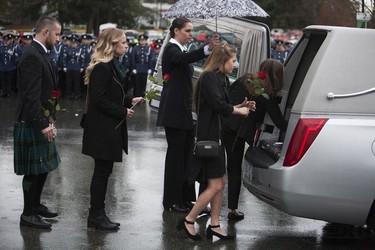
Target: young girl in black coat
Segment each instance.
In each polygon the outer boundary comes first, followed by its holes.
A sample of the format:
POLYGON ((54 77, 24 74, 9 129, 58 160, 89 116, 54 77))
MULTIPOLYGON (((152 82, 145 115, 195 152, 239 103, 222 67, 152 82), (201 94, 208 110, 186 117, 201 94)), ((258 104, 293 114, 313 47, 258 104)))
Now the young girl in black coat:
POLYGON ((228 118, 223 118, 223 141, 226 149, 227 157, 228 191, 228 220, 240 220, 244 218, 244 213, 237 211, 242 178, 242 162, 245 146, 245 142, 252 148, 258 124, 262 123, 267 112, 276 126, 282 130, 286 130, 287 124, 282 115, 277 100, 277 95, 283 86, 283 66, 278 60, 272 59, 267 59, 260 64, 259 72, 251 74, 249 73, 245 74, 232 84, 230 88, 230 93, 229 97, 232 104, 237 104, 242 102, 245 97, 256 102, 256 111, 245 118, 233 116, 228 118))

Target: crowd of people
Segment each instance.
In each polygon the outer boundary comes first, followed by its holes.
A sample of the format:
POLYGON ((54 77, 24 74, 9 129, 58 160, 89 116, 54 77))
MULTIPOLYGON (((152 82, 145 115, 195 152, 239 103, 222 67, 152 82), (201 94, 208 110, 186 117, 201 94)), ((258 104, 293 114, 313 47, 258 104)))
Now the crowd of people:
MULTIPOLYGON (((79 35, 74 33, 69 35, 62 35, 56 45, 48 51, 52 66, 56 74, 58 82, 58 87, 61 92, 61 97, 74 100, 86 97, 86 88, 84 84, 84 75, 89 63, 97 42, 95 36, 91 34, 85 34, 79 35)), ((162 39, 158 39, 149 44, 146 43, 148 38, 144 33, 138 37, 138 43, 127 40, 129 48, 125 55, 121 56, 120 63, 126 74, 126 78, 133 87, 135 96, 144 96, 147 80, 147 75, 153 74, 156 63, 163 41, 162 39)), ((10 30, 3 33, 0 31, 0 97, 11 97, 17 95, 17 83, 16 69, 23 52, 31 43, 36 32, 24 32, 21 34, 16 31, 10 30)))
MULTIPOLYGON (((121 223, 110 220, 105 211, 105 200, 109 179, 115 162, 122 162, 123 152, 128 153, 128 141, 127 120, 134 116, 133 106, 144 102, 145 78, 152 73, 162 41, 157 41, 151 48, 146 44, 147 36, 143 34, 139 36, 139 44, 131 46, 123 30, 116 28, 105 28, 94 43, 90 34, 84 34, 80 38, 73 35, 69 37, 62 36, 60 41, 61 24, 55 18, 43 17, 36 23, 35 36, 20 57, 16 66, 18 101, 14 131, 14 169, 16 174, 24 176, 22 184, 24 199, 24 208, 20 220, 21 225, 37 228, 49 228, 53 226, 42 218, 54 218, 59 215, 41 203, 41 196, 48 173, 58 167, 60 158, 55 146, 56 129, 54 125, 58 97, 65 96, 73 99, 82 96, 82 88, 77 87, 79 77, 83 77, 83 84, 87 89, 85 119, 82 123, 83 129, 82 153, 94 159, 94 169, 90 186, 90 204, 86 226, 104 230, 118 230, 121 223), (55 76, 65 72, 65 85, 63 90, 62 79, 55 76), (50 55, 56 52, 59 56, 50 55)), ((193 23, 188 18, 175 18, 170 28, 171 39, 164 49, 162 64, 162 73, 165 77, 156 126, 164 127, 168 146, 165 158, 163 204, 165 210, 185 214, 176 226, 194 241, 201 239, 194 226, 196 218, 202 214, 211 215, 211 220, 206 232, 206 237, 211 240, 214 235, 224 240, 233 240, 236 236, 230 235, 220 226, 220 215, 227 173, 228 179, 228 220, 238 221, 244 218, 244 214, 237 210, 241 181, 241 169, 245 143, 252 147, 257 124, 269 113, 276 126, 285 130, 286 124, 277 103, 277 95, 283 85, 283 65, 276 59, 267 59, 261 64, 258 72, 245 74, 230 86, 228 75, 234 68, 237 58, 237 49, 232 45, 221 41, 218 35, 211 36, 209 42, 196 50, 187 51, 187 46, 192 40, 193 23), (201 158, 193 153, 196 140, 218 141, 219 149, 216 158, 201 158), (191 63, 207 57, 203 72, 194 91, 192 81, 193 69, 191 63), (193 106, 198 114, 195 125, 192 116, 193 106), (261 87, 263 95, 256 94, 255 87, 261 87), (200 183, 198 196, 195 189, 196 180, 200 183)))

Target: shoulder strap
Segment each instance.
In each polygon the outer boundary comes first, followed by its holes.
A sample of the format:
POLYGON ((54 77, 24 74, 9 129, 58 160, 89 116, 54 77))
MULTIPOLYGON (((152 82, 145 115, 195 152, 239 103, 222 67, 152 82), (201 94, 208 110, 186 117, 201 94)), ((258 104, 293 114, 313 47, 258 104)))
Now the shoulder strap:
MULTIPOLYGON (((196 144, 198 140, 198 136, 197 135, 198 131, 199 109, 200 105, 201 87, 201 78, 203 77, 200 77, 198 83, 199 88, 198 91, 197 109, 197 116, 196 129, 194 139, 194 143, 196 144)), ((220 114, 218 114, 219 130, 219 145, 221 145, 221 127, 220 114)))

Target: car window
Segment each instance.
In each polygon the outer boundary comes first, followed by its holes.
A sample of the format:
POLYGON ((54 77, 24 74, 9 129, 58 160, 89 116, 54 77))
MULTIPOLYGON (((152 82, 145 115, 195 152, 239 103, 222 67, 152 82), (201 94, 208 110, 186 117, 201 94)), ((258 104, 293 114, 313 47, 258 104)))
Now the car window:
MULTIPOLYGON (((188 51, 192 51, 197 49, 203 46, 209 42, 210 38, 214 33, 218 33, 221 41, 225 41, 233 45, 237 48, 237 60, 239 63, 240 52, 242 41, 239 37, 232 33, 225 32, 221 33, 220 32, 216 32, 208 28, 204 25, 202 25, 194 27, 193 34, 193 39, 191 43, 190 43, 188 47, 188 51)), ((193 63, 194 66, 203 68, 206 59, 204 59, 197 62, 193 63)), ((235 68, 229 76, 236 78, 237 76, 238 68, 235 68)))

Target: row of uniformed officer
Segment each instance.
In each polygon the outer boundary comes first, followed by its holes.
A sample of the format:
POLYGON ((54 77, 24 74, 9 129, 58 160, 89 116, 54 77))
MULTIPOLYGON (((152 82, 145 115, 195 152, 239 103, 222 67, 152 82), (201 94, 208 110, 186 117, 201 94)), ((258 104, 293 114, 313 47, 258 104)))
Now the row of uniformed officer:
POLYGON ((0 42, 0 97, 9 97, 13 95, 17 92, 16 81, 16 70, 17 64, 21 56, 27 45, 30 45, 33 38, 32 33, 25 33, 21 36, 8 32, 3 35, 0 31, 2 38, 0 42), (20 38, 22 38, 23 43, 19 43, 20 38))

